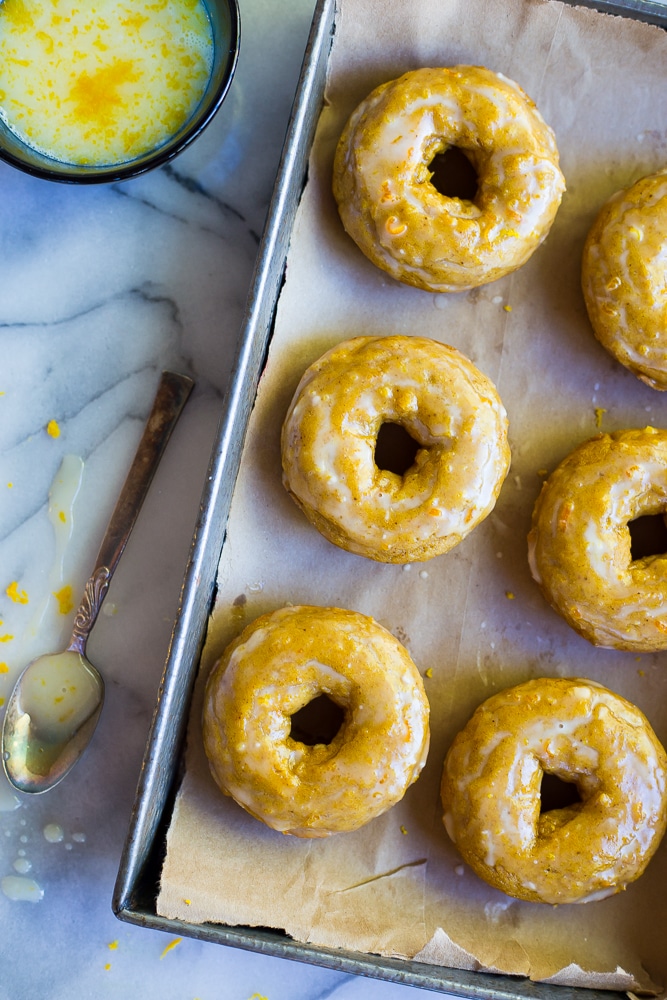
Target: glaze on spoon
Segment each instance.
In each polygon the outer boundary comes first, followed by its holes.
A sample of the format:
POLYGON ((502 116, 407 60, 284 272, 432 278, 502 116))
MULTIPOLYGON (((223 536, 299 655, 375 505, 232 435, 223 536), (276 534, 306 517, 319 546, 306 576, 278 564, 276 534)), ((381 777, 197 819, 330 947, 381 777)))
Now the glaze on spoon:
POLYGON ((20 791, 34 793, 46 791, 62 780, 87 747, 100 715, 104 699, 104 681, 85 655, 87 641, 166 444, 193 386, 191 378, 176 373, 163 372, 156 397, 134 459, 108 526, 92 573, 85 586, 84 594, 76 614, 71 638, 65 651, 36 657, 22 672, 8 701, 2 732, 2 761, 9 781, 20 791))

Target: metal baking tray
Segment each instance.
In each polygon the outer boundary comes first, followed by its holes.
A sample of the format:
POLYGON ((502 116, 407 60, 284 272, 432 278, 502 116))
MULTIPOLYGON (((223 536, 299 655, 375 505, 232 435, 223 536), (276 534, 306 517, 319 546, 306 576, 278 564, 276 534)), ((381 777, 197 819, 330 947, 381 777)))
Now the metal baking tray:
MULTIPOLYGON (((169 648, 113 897, 113 910, 119 919, 138 925, 347 972, 464 997, 497 1000, 613 1000, 626 994, 535 983, 523 978, 451 969, 412 961, 297 943, 279 930, 208 923, 196 925, 156 914, 156 899, 170 818, 182 771, 182 754, 192 692, 214 596, 216 577, 247 426, 271 336, 275 311, 284 275, 292 225, 306 179, 309 153, 323 100, 328 60, 336 25, 336 0, 318 0, 266 223, 253 276, 230 385, 209 467, 169 648)), ((649 0, 567 0, 573 4, 640 19, 667 28, 667 5, 649 0)))

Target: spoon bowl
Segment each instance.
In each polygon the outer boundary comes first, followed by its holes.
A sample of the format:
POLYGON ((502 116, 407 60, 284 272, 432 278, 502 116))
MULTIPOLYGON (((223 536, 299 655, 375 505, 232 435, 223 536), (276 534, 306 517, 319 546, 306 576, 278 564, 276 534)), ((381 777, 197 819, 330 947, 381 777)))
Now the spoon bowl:
POLYGON ((86 644, 108 589, 113 574, 135 522, 166 444, 193 386, 191 378, 172 372, 164 372, 140 443, 105 534, 93 572, 86 584, 82 600, 75 616, 72 635, 65 651, 38 656, 21 672, 7 704, 2 732, 2 759, 5 772, 13 786, 23 792, 38 793, 46 791, 61 781, 78 760, 90 742, 102 709, 104 698, 104 683, 100 674, 85 656, 86 644))
POLYGON ((100 715, 104 699, 104 683, 99 671, 81 654, 71 649, 59 653, 42 655, 31 662, 22 673, 16 686, 16 696, 11 699, 5 716, 3 750, 5 771, 14 786, 24 791, 41 791, 46 783, 51 788, 62 779, 78 759, 90 740, 100 715))

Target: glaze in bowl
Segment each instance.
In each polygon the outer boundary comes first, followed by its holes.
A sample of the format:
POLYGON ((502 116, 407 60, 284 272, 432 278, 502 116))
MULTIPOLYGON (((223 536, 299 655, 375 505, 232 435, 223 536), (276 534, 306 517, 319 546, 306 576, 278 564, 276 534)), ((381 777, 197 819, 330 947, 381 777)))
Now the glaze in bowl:
POLYGON ((194 112, 166 141, 131 159, 103 164, 70 163, 49 156, 25 142, 0 117, 0 159, 32 175, 43 179, 76 184, 114 182, 135 177, 164 164, 181 152, 199 136, 211 121, 226 97, 237 65, 240 42, 240 17, 237 0, 204 0, 211 24, 213 39, 213 62, 207 86, 194 112))

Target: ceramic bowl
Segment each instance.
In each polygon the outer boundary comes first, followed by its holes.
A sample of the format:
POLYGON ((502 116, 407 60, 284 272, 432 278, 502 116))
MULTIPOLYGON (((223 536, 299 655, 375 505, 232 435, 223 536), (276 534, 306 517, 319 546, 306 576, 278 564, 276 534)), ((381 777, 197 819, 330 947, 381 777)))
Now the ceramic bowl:
POLYGON ((30 146, 18 137, 0 117, 0 159, 38 178, 76 184, 113 182, 132 178, 162 165, 181 152, 201 134, 219 109, 229 89, 237 63, 240 41, 240 17, 237 0, 204 0, 212 25, 214 52, 212 70, 207 87, 193 115, 167 141, 131 160, 103 165, 70 164, 50 157, 30 146))

